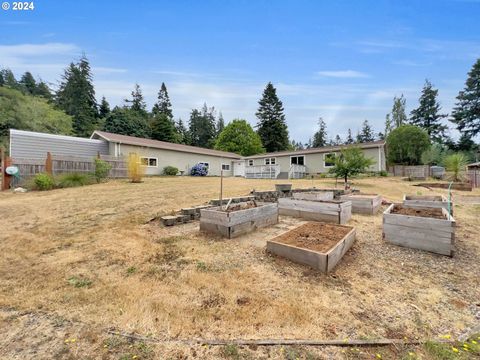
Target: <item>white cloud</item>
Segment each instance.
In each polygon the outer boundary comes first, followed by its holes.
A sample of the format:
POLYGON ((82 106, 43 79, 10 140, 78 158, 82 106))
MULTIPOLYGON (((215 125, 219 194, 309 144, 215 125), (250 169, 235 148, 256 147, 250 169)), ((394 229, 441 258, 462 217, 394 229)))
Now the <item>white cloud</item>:
POLYGON ((353 70, 337 70, 335 71, 320 71, 316 72, 317 75, 325 77, 342 78, 368 78, 369 76, 368 74, 361 72, 353 70))
POLYGON ((71 54, 76 53, 80 50, 77 46, 73 44, 63 43, 46 43, 44 44, 28 44, 6 45, 0 45, 0 57, 12 57, 35 56, 39 56, 65 54, 71 54))
POLYGON ((122 73, 126 73, 127 71, 127 69, 120 68, 104 67, 92 67, 92 71, 96 74, 103 74, 122 73))

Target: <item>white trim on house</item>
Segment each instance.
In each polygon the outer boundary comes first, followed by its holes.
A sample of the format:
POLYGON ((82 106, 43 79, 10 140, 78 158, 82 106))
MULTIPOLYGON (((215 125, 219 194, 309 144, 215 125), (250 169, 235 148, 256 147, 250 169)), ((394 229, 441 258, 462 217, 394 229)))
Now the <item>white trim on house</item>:
POLYGON ((297 158, 297 164, 294 165, 301 165, 306 166, 306 155, 304 154, 300 154, 302 155, 294 155, 290 156, 290 166, 295 164, 292 164, 292 158, 297 158), (298 164, 298 159, 299 157, 303 157, 303 164, 298 164))
POLYGON ((327 152, 329 153, 324 153, 323 156, 323 167, 326 168, 331 168, 335 165, 326 165, 326 156, 332 154, 336 157, 335 158, 337 157, 337 153, 335 152, 327 152))

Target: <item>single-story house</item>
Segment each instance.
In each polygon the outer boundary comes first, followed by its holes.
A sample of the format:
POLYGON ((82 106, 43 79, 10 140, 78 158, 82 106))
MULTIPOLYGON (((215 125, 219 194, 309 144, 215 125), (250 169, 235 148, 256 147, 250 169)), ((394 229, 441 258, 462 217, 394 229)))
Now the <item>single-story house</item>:
MULTIPOLYGON (((53 155, 87 157, 93 157, 98 154, 116 157, 126 157, 130 153, 137 153, 146 167, 146 175, 161 175, 165 166, 174 166, 178 168, 181 174, 189 174, 192 167, 199 163, 207 164, 209 171, 209 175, 218 176, 223 171, 224 176, 237 176, 249 178, 300 178, 306 175, 326 173, 333 164, 334 158, 341 150, 343 146, 333 146, 292 151, 286 151, 243 157, 238 154, 186 145, 110 133, 102 131, 94 131, 90 139, 80 138, 69 136, 48 134, 10 129, 10 156, 14 159, 45 159, 47 151, 53 155)), ((367 156, 373 159, 375 163, 371 166, 370 171, 377 171, 386 170, 385 159, 385 141, 377 141, 369 143, 357 144, 367 156)))

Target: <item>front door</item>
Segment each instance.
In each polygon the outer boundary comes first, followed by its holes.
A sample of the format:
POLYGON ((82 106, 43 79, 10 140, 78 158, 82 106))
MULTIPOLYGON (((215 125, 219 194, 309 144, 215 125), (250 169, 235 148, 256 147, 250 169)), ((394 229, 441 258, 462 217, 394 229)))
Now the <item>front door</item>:
POLYGON ((244 177, 245 175, 245 161, 235 161, 234 164, 234 176, 244 177))

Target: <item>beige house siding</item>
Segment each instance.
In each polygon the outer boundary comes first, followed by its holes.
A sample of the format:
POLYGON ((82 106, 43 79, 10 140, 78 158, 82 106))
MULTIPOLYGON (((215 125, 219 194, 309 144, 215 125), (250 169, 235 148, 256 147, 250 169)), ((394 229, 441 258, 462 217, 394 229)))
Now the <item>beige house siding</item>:
POLYGON ((113 156, 123 156, 127 157, 129 153, 137 153, 139 156, 144 157, 157 158, 157 167, 147 167, 146 172, 147 175, 161 175, 165 166, 176 166, 180 171, 184 171, 184 174, 189 175, 191 168, 199 162, 205 162, 209 163, 209 176, 220 176, 222 164, 230 164, 230 171, 224 171, 224 176, 232 176, 233 172, 233 163, 232 159, 213 156, 160 149, 123 144, 115 145, 117 143, 110 142, 110 154, 113 156), (117 146, 117 154, 115 151, 117 146))
MULTIPOLYGON (((305 165, 307 169, 307 173, 310 174, 324 173, 328 172, 330 168, 324 166, 324 158, 327 153, 318 153, 302 154, 300 150, 297 154, 293 155, 274 156, 268 155, 261 158, 250 159, 254 161, 253 165, 264 165, 265 158, 276 157, 276 164, 280 164, 280 172, 288 172, 290 169, 290 160, 291 156, 305 156, 305 165)), ((374 160, 374 164, 368 169, 371 171, 377 171, 386 170, 384 147, 376 147, 372 148, 362 149, 365 156, 374 160)), ((331 151, 337 155, 340 151, 331 151)), ((246 165, 249 166, 249 160, 246 160, 246 165)))

